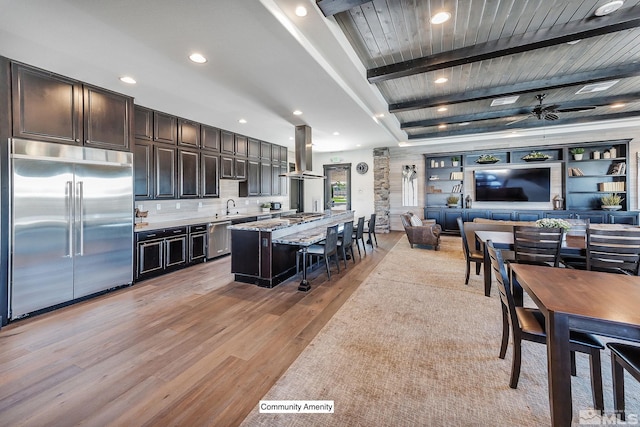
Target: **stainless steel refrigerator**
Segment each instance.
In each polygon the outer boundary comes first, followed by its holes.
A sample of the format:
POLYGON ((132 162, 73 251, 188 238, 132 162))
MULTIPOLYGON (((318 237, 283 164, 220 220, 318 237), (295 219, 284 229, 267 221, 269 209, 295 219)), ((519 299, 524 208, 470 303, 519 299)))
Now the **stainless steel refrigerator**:
POLYGON ((133 283, 133 182, 131 153, 17 139, 11 141, 11 211, 9 311, 11 319, 118 286, 133 283))

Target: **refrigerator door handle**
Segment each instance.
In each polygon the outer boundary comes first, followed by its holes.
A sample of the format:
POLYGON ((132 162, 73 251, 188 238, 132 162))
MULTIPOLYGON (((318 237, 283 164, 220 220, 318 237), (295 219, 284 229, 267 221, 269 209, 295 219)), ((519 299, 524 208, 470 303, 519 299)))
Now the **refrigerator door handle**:
POLYGON ((77 205, 76 214, 79 219, 79 250, 78 255, 83 257, 84 253, 84 214, 83 185, 83 181, 79 181, 76 185, 77 185, 77 205))
POLYGON ((68 249, 67 253, 64 257, 72 257, 73 251, 73 207, 72 202, 73 194, 73 185, 72 181, 67 181, 65 185, 66 185, 66 200, 67 222, 68 244, 68 249))

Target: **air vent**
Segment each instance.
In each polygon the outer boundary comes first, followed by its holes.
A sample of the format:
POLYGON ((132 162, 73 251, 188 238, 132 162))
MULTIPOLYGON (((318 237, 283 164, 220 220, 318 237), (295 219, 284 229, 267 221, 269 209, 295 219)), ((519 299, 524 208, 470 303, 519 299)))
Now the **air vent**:
POLYGON ((509 96, 511 97, 506 97, 494 99, 491 103, 491 106, 499 106, 511 104, 515 103, 519 97, 520 96, 509 96))
POLYGON ((598 83, 586 85, 576 92, 576 94, 582 94, 589 93, 598 92, 606 90, 610 88, 614 85, 620 81, 618 80, 612 80, 614 81, 609 81, 598 83))

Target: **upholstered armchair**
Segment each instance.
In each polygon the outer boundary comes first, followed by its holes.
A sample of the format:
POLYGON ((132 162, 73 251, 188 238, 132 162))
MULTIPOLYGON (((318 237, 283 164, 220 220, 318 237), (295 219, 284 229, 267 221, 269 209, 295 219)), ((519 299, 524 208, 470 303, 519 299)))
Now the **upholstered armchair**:
POLYGON ((435 250, 439 250, 441 229, 440 225, 436 224, 434 220, 422 220, 412 213, 408 212, 400 215, 407 237, 412 249, 414 244, 419 245, 425 245, 432 246, 435 250))

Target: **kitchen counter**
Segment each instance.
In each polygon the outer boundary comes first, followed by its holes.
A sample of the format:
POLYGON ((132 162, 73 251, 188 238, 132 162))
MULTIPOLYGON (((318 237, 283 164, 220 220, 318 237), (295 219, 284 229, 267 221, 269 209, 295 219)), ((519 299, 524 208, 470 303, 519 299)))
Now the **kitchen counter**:
MULTIPOLYGON (((273 210, 268 213, 266 212, 239 214, 228 215, 208 216, 170 220, 151 223, 138 227, 137 224, 134 228, 135 232, 159 230, 167 228, 178 227, 201 224, 218 223, 228 221, 241 220, 249 218, 253 218, 265 215, 287 214, 296 212, 291 210, 273 210)), ((261 220, 264 221, 272 221, 276 219, 271 219, 269 220, 261 220)), ((146 222, 147 218, 142 218, 146 222)))

